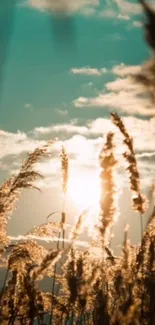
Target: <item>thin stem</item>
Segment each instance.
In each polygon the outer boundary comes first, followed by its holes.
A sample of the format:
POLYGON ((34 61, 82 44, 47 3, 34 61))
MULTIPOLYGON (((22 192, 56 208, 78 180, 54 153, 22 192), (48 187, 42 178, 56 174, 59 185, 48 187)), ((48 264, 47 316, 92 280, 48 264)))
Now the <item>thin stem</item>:
POLYGON ((143 216, 141 213, 140 218, 140 222, 141 236, 141 241, 143 237, 144 227, 143 220, 143 216))
POLYGON ((62 232, 63 240, 62 247, 64 250, 65 246, 65 234, 64 223, 65 219, 64 221, 63 218, 64 216, 64 220, 66 215, 65 212, 65 208, 66 198, 66 194, 64 194, 62 208, 62 232))
MULTIPOLYGON (((51 325, 52 324, 53 314, 53 297, 55 293, 55 287, 56 278, 57 266, 57 262, 54 267, 54 276, 52 284, 52 295, 51 308, 51 312, 49 324, 51 325)), ((60 248, 60 238, 62 230, 62 228, 60 229, 59 230, 57 245, 57 250, 61 249, 60 248)), ((58 292, 56 293, 57 295, 58 293, 58 292)))
POLYGON ((7 267, 7 269, 4 281, 2 291, 1 289, 0 301, 0 305, 1 303, 1 299, 3 295, 5 289, 6 283, 8 276, 9 270, 7 267))
MULTIPOLYGON (((141 316, 143 320, 144 305, 144 290, 142 285, 142 289, 141 304, 141 316)), ((140 217, 140 221, 141 233, 141 243, 143 243, 143 228, 144 230, 143 221, 143 216, 141 213, 140 217)), ((144 258, 142 261, 142 281, 143 283, 144 273, 144 258)), ((143 250, 143 247, 142 248, 143 250)))

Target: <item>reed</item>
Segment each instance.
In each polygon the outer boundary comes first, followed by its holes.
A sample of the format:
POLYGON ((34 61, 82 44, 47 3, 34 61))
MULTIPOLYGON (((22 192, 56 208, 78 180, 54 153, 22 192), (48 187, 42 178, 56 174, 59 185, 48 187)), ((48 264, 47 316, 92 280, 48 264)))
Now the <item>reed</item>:
MULTIPOLYGON (((154 208, 151 214, 142 237, 140 246, 131 245, 128 238, 128 227, 125 228, 124 239, 121 256, 115 256, 109 246, 110 240, 109 231, 116 218, 118 211, 116 200, 118 193, 115 175, 118 165, 115 155, 114 134, 109 132, 99 156, 101 193, 100 200, 100 218, 98 228, 101 239, 96 247, 102 252, 96 257, 93 252, 94 244, 80 250, 76 247, 76 242, 83 231, 85 219, 88 211, 83 211, 77 220, 76 226, 72 227, 69 244, 60 248, 60 239, 59 235, 63 225, 67 226, 66 221, 55 222, 47 220, 47 222, 30 230, 17 244, 11 245, 7 242, 7 228, 1 227, 1 232, 4 231, 4 237, 2 255, 1 259, 7 263, 8 270, 1 294, 0 320, 2 324, 33 324, 37 322, 41 325, 45 324, 60 325, 70 324, 91 325, 141 324, 154 325, 155 315, 154 303, 155 281, 155 219, 154 208), (58 234, 56 248, 47 249, 42 245, 37 243, 38 238, 54 238, 58 234), (47 277, 51 278, 52 292, 42 292, 38 286, 39 281, 47 277), (61 267, 61 272, 57 272, 57 266, 61 267), (56 291, 56 284, 60 289, 56 291)), ((13 205, 19 197, 20 192, 23 187, 35 187, 33 181, 40 177, 39 173, 34 171, 35 162, 47 153, 47 145, 43 150, 37 149, 30 155, 18 174, 7 181, 1 186, 0 199, 3 204, 3 212, 1 220, 6 220, 13 210, 13 205), (16 194, 14 200, 10 199, 12 192, 16 194)), ((124 158, 128 161, 128 167, 131 190, 137 195, 133 197, 133 208, 142 213, 146 208, 140 187, 140 178, 133 146, 133 141, 118 115, 112 114, 113 121, 124 137, 123 141, 127 148, 124 158)), ((65 183, 63 194, 66 194, 68 178, 68 167, 67 167, 63 179, 65 183)), ((150 196, 150 201, 153 201, 153 187, 150 196)), ((63 154, 63 162, 69 158, 63 154)), ((66 163, 62 166, 68 166, 66 163)))
MULTIPOLYGON (((142 193, 138 168, 133 141, 123 121, 116 113, 111 113, 112 120, 123 136, 123 140, 126 150, 123 156, 128 165, 127 168, 132 196, 133 209, 141 214, 141 238, 140 245, 132 245, 129 240, 128 233, 128 227, 125 228, 121 254, 117 257, 113 253, 110 246, 111 241, 110 232, 118 214, 117 196, 118 192, 115 175, 117 168, 117 161, 115 155, 115 135, 111 132, 107 134, 106 141, 99 155, 100 181, 101 192, 100 199, 100 211, 97 244, 92 243, 87 247, 77 248, 76 243, 84 229, 85 216, 89 211, 83 211, 77 220, 76 224, 73 228, 67 245, 65 245, 65 229, 67 225, 66 221, 65 202, 67 193, 69 177, 69 158, 65 149, 62 145, 60 158, 62 177, 62 187, 63 203, 60 222, 49 221, 49 217, 55 214, 55 211, 47 217, 46 222, 30 230, 19 242, 12 244, 7 232, 7 225, 23 189, 30 188, 40 190, 35 186, 35 181, 42 176, 34 169, 37 161, 49 155, 49 147, 53 142, 48 143, 30 153, 17 175, 13 175, 0 186, 0 260, 7 269, 5 278, 0 295, 0 324, 7 325, 45 325, 49 324, 56 325, 155 325, 155 207, 151 210, 145 230, 143 224, 143 216, 147 208, 147 200, 142 193), (40 288, 40 281, 51 277, 51 292, 43 292, 40 288), (43 244, 38 244, 39 239, 50 238, 56 247, 45 248, 43 244), (60 237, 62 233, 62 246, 60 248, 60 237), (61 272, 57 272, 57 266, 61 267, 61 272), (59 291, 55 290, 56 284, 59 285, 59 291), (93 248, 97 249, 98 255, 94 253, 93 248)), ((152 58, 142 68, 142 72, 134 79, 141 84, 154 102, 155 78, 155 35, 154 31, 155 21, 155 14, 153 9, 145 0, 139 0, 144 10, 146 18, 145 27, 146 39, 152 51, 152 58)), ((148 202, 153 201, 153 188, 148 202)))
POLYGON ((140 186, 140 175, 138 169, 137 162, 134 149, 133 140, 128 133, 124 124, 122 120, 118 115, 117 113, 112 113, 111 115, 113 123, 116 125, 122 134, 124 138, 123 143, 127 146, 127 150, 123 155, 126 160, 128 164, 127 170, 129 174, 130 186, 132 193, 132 199, 133 205, 132 205, 134 210, 140 213, 140 217, 141 237, 142 239, 143 233, 143 215, 146 211, 148 206, 146 197, 142 194, 140 186))

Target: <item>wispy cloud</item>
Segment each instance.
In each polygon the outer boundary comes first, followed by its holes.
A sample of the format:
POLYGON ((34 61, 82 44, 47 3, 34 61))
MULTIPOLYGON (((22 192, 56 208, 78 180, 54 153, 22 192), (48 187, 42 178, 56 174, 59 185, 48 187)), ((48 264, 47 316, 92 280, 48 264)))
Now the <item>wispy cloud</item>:
POLYGON ((130 19, 129 15, 125 14, 118 13, 116 10, 111 7, 109 7, 105 8, 106 9, 100 11, 99 13, 99 17, 106 19, 106 18, 109 19, 116 18, 114 19, 129 21, 127 20, 131 20, 130 19))
POLYGON ((35 128, 33 132, 35 136, 46 135, 46 134, 59 133, 59 132, 67 134, 72 134, 76 133, 83 134, 87 134, 88 130, 86 126, 80 126, 76 125, 71 122, 70 124, 59 124, 53 125, 46 127, 39 127, 35 128))
POLYGON ((62 1, 54 0, 28 0, 27 3, 28 6, 31 7, 35 8, 42 11, 48 11, 60 13, 59 12, 69 13, 80 12, 84 14, 92 14, 92 10, 99 5, 99 0, 60 0, 62 1))
POLYGON ((107 8, 109 7, 106 8, 103 10, 99 12, 99 16, 101 17, 108 18, 112 18, 116 17, 116 11, 112 8, 107 8))
POLYGON ((113 1, 118 7, 121 13, 127 15, 137 15, 142 13, 142 8, 140 4, 124 0, 113 0, 113 1))
POLYGON ((63 116, 67 116, 68 115, 68 111, 64 109, 55 109, 56 113, 59 115, 63 116))
POLYGON ((72 68, 71 70, 72 74, 82 75, 95 76, 100 76, 107 72, 107 69, 105 68, 98 69, 96 68, 86 67, 82 67, 80 68, 72 68))

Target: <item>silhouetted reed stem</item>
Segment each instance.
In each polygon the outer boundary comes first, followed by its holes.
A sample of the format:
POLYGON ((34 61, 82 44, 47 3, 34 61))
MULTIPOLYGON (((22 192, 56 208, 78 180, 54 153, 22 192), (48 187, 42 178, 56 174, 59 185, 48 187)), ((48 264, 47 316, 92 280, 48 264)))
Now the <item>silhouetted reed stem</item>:
POLYGON ((132 196, 132 204, 133 210, 134 210, 140 213, 140 220, 141 238, 142 240, 143 234, 143 219, 142 215, 144 214, 147 209, 147 201, 144 195, 142 194, 140 186, 140 175, 138 169, 137 162, 135 154, 133 142, 133 138, 129 135, 125 126, 122 120, 117 114, 118 113, 113 113, 111 114, 113 123, 116 125, 122 134, 124 138, 123 142, 127 148, 127 150, 123 155, 126 160, 128 164, 127 170, 129 174, 130 183, 130 187, 133 195, 132 196))
MULTIPOLYGON (((64 147, 62 145, 61 153, 60 158, 61 156, 61 162, 62 180, 62 184, 63 200, 61 216, 61 220, 60 225, 58 236, 57 245, 57 250, 61 249, 60 248, 60 241, 61 233, 63 238, 62 247, 63 251, 65 247, 65 225, 66 221, 65 206, 66 195, 67 191, 68 181, 68 169, 69 161, 68 156, 64 147)), ((52 298, 55 293, 56 276, 57 272, 57 262, 54 267, 54 276, 52 284, 52 298)), ((51 311, 50 324, 52 324, 53 305, 53 297, 52 300, 52 307, 51 311)), ((58 290, 59 292, 59 288, 58 286, 58 290)), ((58 295, 58 292, 57 293, 58 295)))
POLYGON ((142 241, 144 230, 143 217, 142 213, 140 216, 140 220, 141 234, 141 239, 142 241))
POLYGON ((62 214, 61 225, 62 229, 62 233, 63 239, 62 247, 64 250, 65 244, 65 240, 64 242, 65 236, 65 225, 66 221, 65 206, 66 197, 67 193, 68 185, 69 163, 69 159, 65 149, 63 145, 62 147, 61 154, 61 162, 62 180, 62 187, 63 197, 62 214))
POLYGON ((63 199, 62 214, 61 224, 62 230, 62 238, 63 236, 62 249, 66 248, 65 247, 65 229, 66 217, 65 208, 66 194, 65 194, 63 199))

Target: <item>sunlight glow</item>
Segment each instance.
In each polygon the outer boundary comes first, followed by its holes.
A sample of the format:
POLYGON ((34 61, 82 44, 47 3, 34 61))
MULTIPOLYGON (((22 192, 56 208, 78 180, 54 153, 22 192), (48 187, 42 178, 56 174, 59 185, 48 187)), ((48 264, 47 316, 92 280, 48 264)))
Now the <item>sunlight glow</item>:
POLYGON ((80 175, 72 177, 68 187, 68 200, 70 197, 80 211, 88 210, 88 214, 85 221, 86 226, 88 227, 90 231, 92 230, 96 222, 99 211, 100 189, 100 181, 98 175, 85 174, 85 177, 84 175, 80 175))

